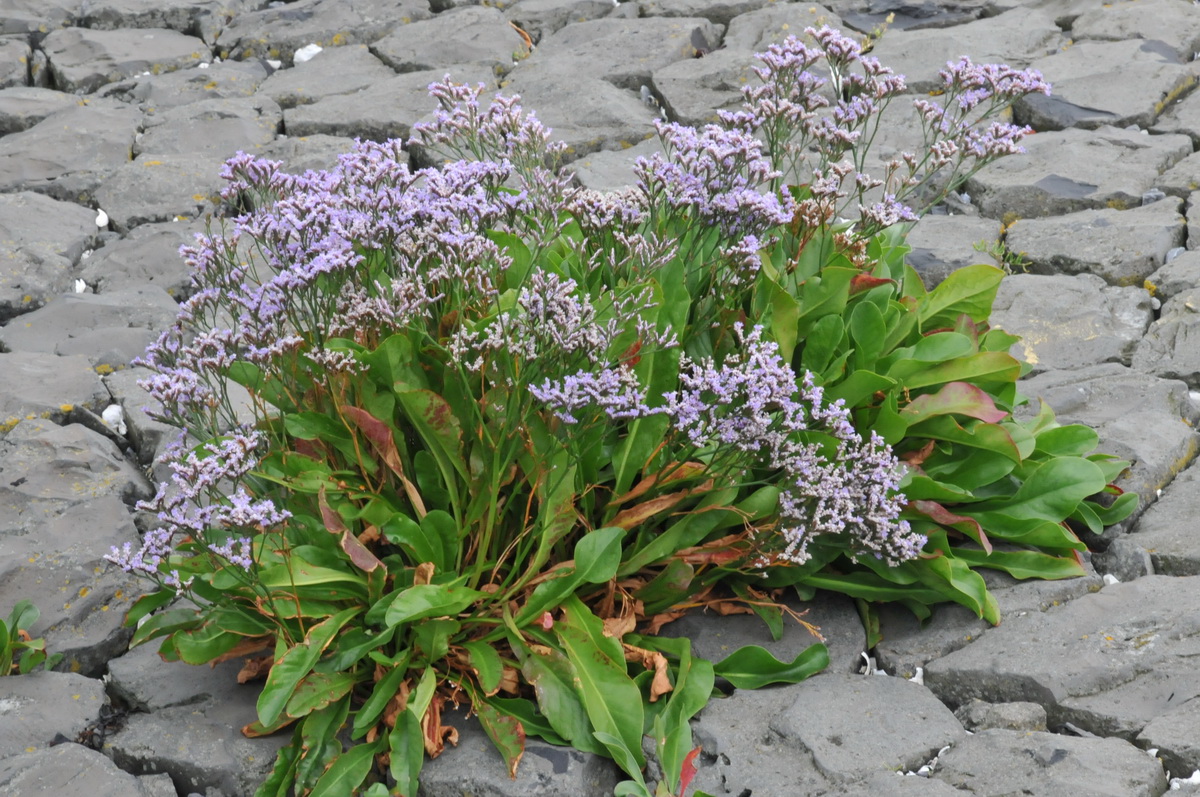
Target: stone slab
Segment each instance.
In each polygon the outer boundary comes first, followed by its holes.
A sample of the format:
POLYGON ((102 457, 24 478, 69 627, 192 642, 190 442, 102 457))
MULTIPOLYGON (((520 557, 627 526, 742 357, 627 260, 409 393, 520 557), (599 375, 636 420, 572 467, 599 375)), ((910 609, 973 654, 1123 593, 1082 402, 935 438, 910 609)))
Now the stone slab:
POLYGON ((111 398, 87 358, 80 355, 63 357, 32 353, 0 353, 0 371, 7 376, 0 384, 0 433, 8 432, 24 420, 42 418, 58 423, 63 421, 75 406, 82 406, 99 414, 109 402, 111 398))
POLYGON ((1178 252, 1148 278, 1146 288, 1152 291, 1153 297, 1163 302, 1185 291, 1200 288, 1200 254, 1192 250, 1178 252))
POLYGON ((49 68, 57 88, 67 92, 89 93, 104 85, 145 72, 157 73, 174 71, 196 65, 209 57, 209 48, 202 40, 170 29, 160 28, 129 30, 98 30, 83 28, 67 28, 51 32, 41 44, 49 60, 49 68))
POLYGON ((58 733, 71 740, 99 717, 101 707, 108 702, 101 681, 77 674, 39 671, 23 675, 6 676, 0 679, 0 726, 0 763, 11 756, 47 748, 58 733))
POLYGON ((226 184, 219 176, 226 157, 211 151, 205 154, 169 153, 144 153, 113 171, 94 191, 95 201, 108 215, 111 226, 117 232, 126 233, 143 225, 167 222, 190 222, 210 213, 221 204, 220 193, 226 184))
POLYGON ((442 13, 431 19, 397 27, 388 35, 372 44, 370 50, 379 60, 396 72, 408 72, 457 68, 468 65, 482 66, 500 75, 510 72, 517 62, 530 54, 525 40, 507 20, 499 9, 481 6, 467 6, 442 13))
POLYGON ((1189 60, 1200 47, 1200 20, 1186 4, 1168 0, 1121 0, 1084 11, 1071 24, 1071 36, 1078 40, 1120 41, 1127 40, 1152 40, 1167 43, 1181 61, 1189 60))
POLYGON ((99 752, 75 743, 64 743, 51 748, 39 749, 0 760, 0 797, 155 797, 142 779, 121 770, 109 759, 99 752))
POLYGON ((114 99, 135 105, 146 110, 159 112, 204 100, 230 98, 245 98, 253 96, 259 85, 267 78, 270 68, 265 62, 258 60, 243 61, 228 61, 201 63, 192 68, 156 75, 139 75, 130 79, 107 85, 96 92, 96 96, 114 99))
POLYGON ((1200 699, 1193 698, 1154 719, 1142 730, 1137 739, 1138 744, 1158 750, 1157 755, 1170 772, 1184 774, 1200 770, 1200 699))
POLYGON ((31 192, 0 193, 0 326, 18 315, 36 310, 55 296, 69 290, 72 283, 71 272, 86 250, 95 244, 97 232, 96 211, 31 192))
POLYGON ((1154 718, 1200 693, 1200 674, 1194 673, 1189 661, 1200 649, 1199 579, 1148 576, 1132 582, 1108 586, 1051 611, 1013 618, 969 645, 927 665, 924 682, 949 706, 959 706, 976 697, 989 702, 1034 701, 1046 708, 1050 728, 1068 722, 1098 735, 1133 738, 1154 718))
POLYGON ((613 4, 607 0, 522 0, 504 9, 505 17, 530 35, 535 45, 544 37, 555 32, 570 23, 587 21, 604 17, 613 12, 613 4))
POLYGON ((204 232, 204 222, 198 220, 193 222, 179 221, 140 224, 127 235, 96 250, 82 260, 79 276, 92 291, 101 294, 151 285, 161 288, 177 301, 186 300, 193 291, 189 269, 179 253, 180 246, 194 244, 194 234, 204 232))
POLYGON ((939 767, 934 777, 959 789, 981 794, 1020 794, 1032 797, 1074 797, 1085 794, 1097 797, 1156 797, 1166 790, 1167 784, 1161 765, 1143 751, 1122 739, 1082 738, 1039 732, 1027 733, 996 729, 982 731, 956 745, 939 759, 939 767))
POLYGON ((1181 199, 1167 198, 1162 200, 1128 210, 1111 209, 1085 210, 1049 218, 1022 219, 1007 227, 1006 244, 1011 250, 1018 252, 1030 271, 1039 274, 1096 274, 1112 285, 1139 286, 1158 268, 1164 264, 1168 252, 1184 244, 1186 229, 1181 199))
POLYGON ((966 189, 986 217, 999 218, 1011 214, 1013 218, 1032 218, 1106 207, 1134 207, 1140 204, 1142 195, 1156 184, 1160 174, 1191 153, 1191 141, 1185 135, 1150 136, 1110 126, 1104 126, 1094 130, 1074 129, 1041 133, 1025 140, 1026 154, 1000 160, 985 167, 966 182, 966 189), (1103 170, 1097 171, 1097 164, 1104 164, 1103 170))
POLYGON ((913 228, 905 242, 912 248, 906 256, 906 262, 918 272, 926 289, 930 290, 959 268, 980 263, 995 263, 990 253, 997 250, 1001 226, 994 220, 964 215, 925 215, 913 228))
POLYGON ((223 159, 231 157, 239 151, 253 152, 273 140, 282 122, 282 108, 268 97, 256 95, 248 98, 225 98, 201 100, 179 107, 148 115, 143 124, 143 130, 134 147, 133 154, 184 154, 192 156, 215 156, 223 159))
POLYGON ((328 96, 350 94, 360 91, 393 77, 395 73, 371 53, 366 45, 347 45, 324 49, 311 59, 289 68, 277 71, 264 81, 258 90, 259 94, 268 97, 284 109, 310 104, 328 96))
POLYGON ((79 98, 67 93, 39 87, 21 85, 0 89, 0 135, 21 131, 31 127, 53 113, 75 106, 80 102, 79 98))
POLYGON ((1136 369, 1165 378, 1180 379, 1194 388, 1200 385, 1200 354, 1197 350, 1197 337, 1200 333, 1200 288, 1194 288, 1182 292, 1170 298, 1162 305, 1160 317, 1151 326, 1147 334, 1138 344, 1132 363, 1136 369))
POLYGON ((1033 374, 1049 370, 1076 368, 1108 362, 1129 365, 1135 348, 1154 318, 1148 291, 1138 287, 1112 287, 1095 274, 1080 274, 1076 276, 1045 276, 1029 274, 1008 275, 1001 283, 989 325, 1022 337, 1011 349, 1013 356, 1031 365, 1033 374))
POLYGON ((1185 470, 1163 489, 1162 497, 1145 512, 1128 536, 1129 540, 1149 552, 1155 572, 1163 575, 1180 576, 1200 575, 1200 546, 1196 545, 1195 519, 1200 515, 1200 469, 1193 465, 1185 470))

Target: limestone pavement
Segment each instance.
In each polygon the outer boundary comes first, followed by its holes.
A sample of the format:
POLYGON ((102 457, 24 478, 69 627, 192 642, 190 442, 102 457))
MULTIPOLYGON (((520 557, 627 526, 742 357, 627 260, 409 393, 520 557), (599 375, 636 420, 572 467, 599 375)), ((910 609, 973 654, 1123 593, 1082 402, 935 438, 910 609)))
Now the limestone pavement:
MULTIPOLYGON (((1013 352, 1033 366, 1023 392, 1049 401, 1062 420, 1097 427, 1106 450, 1133 462, 1121 485, 1143 498, 1138 516, 1090 540, 1089 577, 1062 582, 1018 582, 990 576, 1005 619, 994 629, 958 607, 940 607, 925 628, 897 606, 882 610, 882 642, 870 652, 852 601, 823 594, 808 609, 832 649, 830 670, 794 687, 738 692, 712 703, 693 724, 702 755, 696 786, 716 795, 1147 795, 1199 793, 1200 679, 1200 489, 1200 432, 1200 92, 1200 10, 1189 0, 827 0, 822 4, 779 0, 310 0, 5 0, 0 3, 0 611, 27 597, 43 610, 34 632, 65 656, 61 671, 0 678, 0 796, 252 795, 282 740, 244 738, 239 729, 254 718, 255 687, 236 684, 236 661, 212 669, 163 664, 149 647, 129 651, 121 620, 141 585, 101 561, 109 547, 139 538, 132 505, 152 493, 149 464, 172 432, 149 418, 131 361, 169 321, 190 284, 178 251, 216 207, 220 163, 239 149, 284 161, 291 170, 328 167, 359 138, 402 137, 434 107, 424 89, 445 74, 519 94, 568 147, 579 183, 602 190, 629 184, 633 159, 647 152, 656 115, 697 125, 738 104, 756 50, 814 23, 867 32, 897 12, 875 54, 926 92, 945 63, 962 55, 1041 69, 1056 89, 1017 106, 1016 120, 1036 127, 1027 151, 975 174, 949 212, 925 218, 912 233, 910 261, 931 285, 958 268, 1006 251, 1012 273, 1001 286, 994 322, 1023 338, 1013 352), (113 404, 124 407, 123 424, 103 419, 113 404)), ((532 741, 513 781, 477 726, 464 718, 460 745, 426 766, 422 797, 610 795, 617 771, 604 760, 532 741)), ((741 617, 691 617, 673 626, 709 658, 752 642, 792 657, 812 640, 798 627, 773 644, 763 629, 741 617)), ((903 118, 881 141, 884 147, 912 146, 903 118)))

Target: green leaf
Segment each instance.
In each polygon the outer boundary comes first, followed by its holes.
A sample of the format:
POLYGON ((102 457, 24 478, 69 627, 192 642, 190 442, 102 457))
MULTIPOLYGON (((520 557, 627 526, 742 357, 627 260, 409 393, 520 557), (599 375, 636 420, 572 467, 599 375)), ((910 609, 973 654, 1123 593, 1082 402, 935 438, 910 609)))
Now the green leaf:
POLYGON ((141 619, 157 609, 167 605, 176 597, 176 590, 164 588, 154 592, 140 596, 132 605, 126 615, 123 626, 138 628, 138 623, 141 619))
POLYGON ((311 670, 326 648, 348 622, 361 612, 361 607, 354 607, 343 611, 310 628, 303 642, 292 647, 278 657, 268 674, 266 683, 257 701, 258 721, 265 726, 273 725, 280 717, 300 682, 311 670))
MULTIPOLYGON (((602 733, 612 736, 637 764, 636 768, 627 774, 633 775, 645 764, 641 746, 644 714, 641 693, 628 675, 620 642, 604 635, 603 624, 573 595, 563 606, 562 619, 554 625, 554 631, 563 647, 574 674, 576 687, 598 739, 602 733)), ((609 741, 604 745, 620 764, 613 742, 609 741)))
POLYGON ((843 380, 827 388, 825 392, 825 401, 830 402, 843 400, 848 408, 853 408, 862 405, 877 392, 889 390, 895 386, 895 380, 880 375, 870 371, 858 370, 852 373, 843 380))
POLYGON ((1008 417, 1008 413, 997 408, 989 395, 978 387, 962 382, 952 382, 945 385, 936 393, 918 396, 901 411, 906 417, 910 425, 916 424, 933 416, 953 414, 974 418, 991 423, 997 423, 1008 417))
POLYGON ((395 727, 388 735, 390 759, 389 773, 396 782, 395 793, 403 797, 418 797, 419 775, 424 762, 424 752, 423 734, 419 718, 410 710, 405 710, 400 714, 395 727))
POLYGON ((485 732, 505 761, 510 778, 515 778, 518 765, 523 754, 525 742, 525 731, 521 722, 513 717, 502 713, 485 700, 473 700, 472 705, 485 732))
POLYGON ((360 791, 360 787, 370 773, 374 755, 382 748, 382 739, 370 744, 359 744, 338 756, 320 778, 309 797, 352 797, 360 791))
POLYGON ((1001 570, 1018 579, 1062 579, 1086 576, 1087 572, 1074 556, 1060 556, 1034 551, 994 551, 990 554, 980 550, 955 548, 954 557, 971 566, 1001 570))
POLYGON ((290 743, 280 748, 270 775, 258 788, 255 792, 254 797, 291 797, 294 782, 296 765, 300 750, 300 729, 296 728, 290 743))
POLYGON ((314 711, 322 709, 346 696, 359 680, 353 673, 344 672, 332 673, 311 672, 299 683, 286 705, 285 712, 289 717, 297 718, 305 716, 314 711))
POLYGON ((771 684, 782 683, 798 683, 826 668, 829 663, 828 650, 824 644, 816 643, 803 650, 792 662, 781 662, 763 647, 753 645, 742 647, 714 666, 714 674, 727 680, 736 688, 754 689, 771 684))
POLYGON ((886 330, 883 315, 877 306, 869 301, 859 301, 850 314, 849 329, 855 350, 854 361, 856 368, 860 370, 870 370, 881 353, 886 330))
POLYGON ((390 700, 394 697, 408 672, 408 663, 406 655, 400 662, 386 673, 383 678, 376 682, 371 694, 357 712, 352 729, 352 738, 359 738, 375 725, 390 700))
POLYGON ((487 594, 464 586, 465 576, 447 584, 427 584, 415 585, 402 589, 386 610, 384 622, 389 627, 430 617, 454 617, 487 594))
POLYGON ((421 437, 427 448, 437 461, 447 486, 455 485, 455 474, 464 481, 469 481, 468 469, 462 455, 462 428, 449 403, 439 395, 429 390, 396 390, 396 399, 403 408, 405 416, 421 437))
POLYGON ((259 581, 262 586, 272 589, 284 589, 290 594, 292 587, 319 586, 327 587, 337 593, 343 593, 346 599, 366 600, 367 595, 366 580, 363 574, 355 572, 324 567, 309 563, 297 556, 292 556, 290 562, 265 568, 259 571, 259 581))
POLYGON ((1050 456, 1084 456, 1095 449, 1099 444, 1099 435, 1091 428, 1077 423, 1043 430, 1035 435, 1036 450, 1050 456))
POLYGON ((574 674, 570 663, 562 652, 546 646, 535 646, 527 651, 522 660, 522 673, 526 681, 533 686, 540 710, 556 734, 577 749, 586 752, 605 754, 605 748, 596 741, 592 734, 593 729, 582 701, 573 684, 574 674))
POLYGON ((192 630, 179 630, 174 633, 174 643, 181 659, 189 664, 198 665, 207 663, 227 652, 244 640, 241 636, 226 631, 210 618, 204 625, 192 630))
POLYGON ((801 368, 823 375, 841 348, 845 332, 845 326, 841 316, 829 315, 823 317, 813 324, 804 342, 804 346, 801 356, 801 368))
POLYGON ((1088 502, 1094 511, 1103 526, 1110 526, 1120 522, 1130 516, 1137 506, 1140 497, 1135 493, 1130 492, 1119 495, 1110 507, 1104 508, 1093 502, 1088 502))
MULTIPOLYGON (((955 381, 1015 382, 1020 375, 1021 367, 1019 362, 1005 352, 980 352, 980 353, 930 365, 907 359, 900 360, 891 367, 887 375, 895 379, 910 390, 955 381)), ((952 335, 958 333, 942 333, 952 335)))
POLYGON ((990 314, 998 288, 1005 272, 992 266, 980 264, 959 269, 953 272, 921 301, 919 315, 923 330, 953 326, 959 315, 965 314, 977 323, 986 322, 990 314))
POLYGON ((297 792, 304 793, 311 789, 322 773, 344 750, 338 734, 348 716, 349 700, 345 700, 314 712, 305 717, 300 726, 300 737, 301 755, 297 762, 296 773, 297 792))
POLYGON ((605 583, 613 578, 621 561, 621 544, 626 532, 623 528, 609 526, 595 530, 583 536, 576 545, 574 555, 576 575, 579 580, 586 583, 597 584, 605 583))
POLYGON ((479 684, 486 695, 493 695, 498 691, 503 673, 503 663, 499 654, 490 644, 482 642, 465 642, 461 644, 468 653, 470 666, 475 673, 479 684))
POLYGON ((800 316, 800 306, 793 296, 773 281, 766 281, 766 285, 769 293, 770 309, 769 324, 772 336, 779 347, 779 353, 785 362, 791 361, 798 339, 798 323, 800 316))
POLYGON ((1032 472, 1011 498, 984 502, 968 507, 973 515, 981 520, 993 513, 1000 513, 1015 519, 1060 522, 1069 516, 1078 504, 1089 496, 1101 492, 1106 484, 1100 469, 1096 464, 1079 457, 1056 457, 1043 463, 1032 472))
POLYGON ((1020 452, 1008 431, 1000 425, 972 420, 962 426, 950 416, 943 415, 932 417, 908 428, 908 434, 913 437, 929 438, 957 443, 967 446, 991 451, 1019 464, 1022 460, 1020 452))

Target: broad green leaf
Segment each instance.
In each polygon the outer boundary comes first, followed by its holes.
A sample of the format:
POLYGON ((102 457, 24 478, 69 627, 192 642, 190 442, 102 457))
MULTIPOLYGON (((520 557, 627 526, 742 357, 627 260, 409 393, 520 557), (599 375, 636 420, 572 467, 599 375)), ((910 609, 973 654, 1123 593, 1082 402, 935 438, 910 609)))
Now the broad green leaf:
POLYGON ((298 718, 325 707, 346 696, 359 680, 353 673, 344 672, 330 673, 311 672, 298 684, 292 696, 287 703, 285 712, 289 717, 298 718))
POLYGON ((359 743, 337 757, 333 763, 320 778, 309 797, 350 797, 360 792, 360 787, 370 772, 375 754, 381 750, 382 739, 370 744, 359 743))
POLYGON ((173 632, 198 627, 204 620, 194 608, 175 608, 152 615, 136 629, 130 643, 131 648, 155 638, 173 633, 173 632))
MULTIPOLYGON (((571 597, 564 605, 561 620, 555 624, 554 629, 574 673, 574 684, 599 739, 601 733, 612 736, 640 767, 645 764, 641 746, 643 713, 641 693, 628 675, 620 642, 604 635, 602 623, 577 598, 571 597)), ((615 754, 612 741, 605 744, 609 752, 615 754)))
POLYGON ((823 572, 811 575, 805 579, 806 583, 816 588, 842 593, 854 598, 877 601, 892 601, 911 600, 927 605, 943 602, 945 598, 941 593, 930 589, 897 584, 870 572, 853 572, 842 574, 823 572))
POLYGON ((521 722, 513 717, 502 713, 485 700, 472 701, 472 706, 478 717, 485 732, 505 761, 510 778, 515 778, 518 766, 524 752, 525 738, 525 731, 521 722))
POLYGON ((1015 463, 1021 463, 1020 452, 1007 430, 999 425, 972 420, 961 426, 953 417, 943 415, 932 417, 908 428, 908 434, 914 437, 929 438, 957 443, 994 452, 1003 456, 1015 463))
POLYGON ((956 558, 971 566, 1001 570, 1018 579, 1038 578, 1043 579, 1062 579, 1086 576, 1087 572, 1074 556, 1059 556, 1033 551, 994 551, 990 554, 974 549, 955 549, 954 554, 956 558))
POLYGON ((855 349, 854 362, 858 370, 870 370, 881 353, 886 331, 883 315, 877 305, 869 301, 859 301, 850 313, 849 326, 850 335, 855 349))
POLYGON ((1080 457, 1056 457, 1045 462, 1032 472, 1011 498, 979 503, 970 507, 972 514, 979 518, 994 512, 1018 519, 1060 522, 1069 516, 1078 504, 1086 498, 1103 490, 1106 483, 1098 465, 1080 457))
POLYGON ((487 594, 464 586, 464 577, 447 584, 427 584, 415 585, 402 589, 387 609, 384 622, 389 627, 430 617, 453 617, 487 594))
POLYGON ((1036 445, 1036 450, 1051 456, 1084 456, 1095 449, 1099 444, 1099 436, 1092 428, 1079 424, 1072 424, 1044 430, 1035 435, 1036 445))
POLYGON ((693 592, 691 585, 695 575, 695 568, 684 560, 676 558, 669 560, 653 579, 635 591, 633 596, 644 602, 646 615, 650 615, 667 609, 683 600, 693 592))
POLYGON ((950 599, 972 610, 980 617, 995 625, 1000 621, 999 609, 981 576, 972 570, 966 562, 955 558, 946 542, 944 531, 931 536, 931 543, 925 547, 927 551, 933 546, 938 546, 942 555, 916 560, 917 570, 926 586, 942 592, 950 599))
POLYGON ((485 699, 502 713, 516 718, 522 725, 527 735, 539 737, 551 744, 562 746, 567 746, 567 741, 559 736, 550 725, 545 716, 539 712, 536 705, 533 701, 523 698, 508 698, 493 697, 485 699))
POLYGON ((271 726, 280 717, 298 684, 312 669, 324 651, 344 626, 362 610, 359 606, 343 611, 310 628, 303 642, 295 645, 278 657, 269 672, 266 683, 257 701, 258 719, 263 726, 271 726))
POLYGON ((908 360, 901 360, 894 364, 887 374, 911 390, 954 381, 1014 382, 1020 375, 1020 363, 1005 352, 980 352, 980 353, 930 365, 908 360))
POLYGON ((418 797, 419 775, 424 762, 425 752, 420 718, 409 709, 400 713, 395 726, 388 735, 389 752, 390 756, 389 773, 396 782, 395 793, 403 797, 418 797))
POLYGON ((436 532, 436 526, 420 524, 401 512, 395 511, 390 517, 377 523, 382 535, 389 543, 399 546, 409 557, 412 565, 428 562, 432 562, 441 569, 447 569, 447 563, 443 561, 445 554, 445 547, 436 532))
POLYGON ((347 718, 349 709, 349 699, 313 712, 304 718, 300 726, 300 743, 302 752, 298 760, 295 774, 298 792, 305 793, 311 789, 323 772, 344 750, 338 735, 347 718))
POLYGON ((176 596, 176 590, 164 588, 157 591, 143 595, 136 599, 126 615, 123 625, 125 627, 138 627, 138 621, 152 612, 170 603, 176 596))
POLYGON ((1074 550, 1086 550, 1086 546, 1080 541, 1076 535, 1061 523, 1052 520, 1035 518, 1031 519, 1017 518, 996 511, 986 512, 974 512, 974 504, 957 508, 963 514, 975 517, 981 524, 993 542, 1000 540, 1027 546, 1059 551, 1074 550))
POLYGON ((375 725, 388 703, 398 691, 408 672, 407 658, 405 658, 385 674, 383 678, 376 682, 370 695, 356 714, 352 730, 352 738, 359 738, 375 725))
POLYGON ((583 703, 574 686, 574 674, 570 663, 562 652, 546 646, 535 646, 526 653, 522 661, 522 672, 526 681, 533 686, 540 710, 556 734, 580 751, 605 754, 603 746, 597 742, 592 734, 593 728, 583 703))
POLYGON ((462 455, 462 428, 449 403, 441 396, 429 390, 397 390, 395 395, 405 414, 405 418, 412 424, 437 462, 447 485, 455 485, 455 474, 464 481, 469 481, 468 470, 462 455))
POLYGON ((890 390, 896 384, 895 380, 889 378, 867 370, 856 370, 843 380, 826 388, 824 396, 827 401, 832 402, 840 399, 844 401, 847 407, 852 408, 862 405, 877 392, 890 390))
POLYGON ((711 696, 715 680, 713 663, 702 659, 694 658, 691 654, 689 640, 683 639, 684 644, 675 673, 673 688, 665 707, 654 719, 653 729, 658 757, 673 793, 679 791, 679 775, 693 747, 693 739, 690 720, 704 708, 711 696))
MULTIPOLYGON (((821 318, 813 325, 805 339, 801 356, 801 367, 816 374, 824 375, 840 349, 845 335, 845 327, 842 318, 836 315, 829 315, 821 318)), ((794 319, 792 325, 793 331, 795 326, 794 319)), ((773 327, 770 334, 774 335, 773 327)))
POLYGON ((1139 501, 1139 496, 1135 493, 1130 492, 1119 495, 1110 507, 1104 508, 1092 502, 1088 502, 1104 527, 1110 526, 1125 520, 1135 509, 1139 501))
POLYGON ((187 663, 195 665, 205 664, 234 648, 244 640, 242 636, 223 630, 210 618, 205 624, 193 630, 178 630, 174 635, 175 645, 181 659, 187 663))
POLYGON ((964 501, 969 502, 974 500, 971 492, 956 485, 938 481, 927 476, 919 475, 913 475, 902 483, 900 489, 908 500, 926 500, 960 502, 964 501))
POLYGON ((305 561, 297 556, 292 556, 289 563, 263 568, 259 573, 259 581, 262 586, 273 589, 281 589, 290 591, 293 587, 299 587, 319 585, 344 593, 345 598, 361 600, 367 598, 366 579, 361 573, 318 566, 305 561))
POLYGON ((290 743, 281 747, 278 753, 270 775, 258 788, 254 793, 254 797, 290 797, 293 793, 292 787, 294 782, 296 764, 300 751, 300 729, 296 728, 290 743))
POLYGON ((576 545, 574 555, 576 575, 582 582, 594 584, 605 583, 613 578, 620 563, 621 555, 621 544, 626 532, 622 528, 610 526, 595 530, 583 536, 576 545))
POLYGON ((903 361, 909 364, 931 364, 942 363, 974 354, 974 347, 969 337, 957 332, 945 331, 931 334, 919 338, 907 351, 903 361))
POLYGON ((736 688, 753 689, 776 683, 798 683, 826 668, 829 663, 828 649, 822 643, 815 643, 804 650, 790 662, 781 662, 765 649, 759 646, 751 645, 740 648, 714 666, 714 674, 727 680, 736 688))
POLYGON ((485 695, 494 695, 499 689, 503 673, 503 663, 499 654, 491 645, 483 642, 464 642, 462 646, 468 652, 470 668, 475 672, 479 684, 485 695))
POLYGON ((985 322, 990 314, 998 288, 1005 272, 993 266, 978 264, 959 269, 953 272, 924 298, 920 306, 921 327, 926 330, 953 326, 958 316, 964 314, 977 323, 985 322))
POLYGON ((779 353, 785 362, 790 362, 798 341, 797 326, 800 314, 800 308, 796 298, 771 280, 766 283, 770 298, 770 309, 769 322, 770 332, 779 347, 779 353))
POLYGON ((933 416, 951 414, 965 416, 996 424, 1008 417, 1008 413, 997 408, 989 395, 978 387, 962 382, 952 382, 945 385, 935 393, 915 397, 902 411, 911 426, 933 416))

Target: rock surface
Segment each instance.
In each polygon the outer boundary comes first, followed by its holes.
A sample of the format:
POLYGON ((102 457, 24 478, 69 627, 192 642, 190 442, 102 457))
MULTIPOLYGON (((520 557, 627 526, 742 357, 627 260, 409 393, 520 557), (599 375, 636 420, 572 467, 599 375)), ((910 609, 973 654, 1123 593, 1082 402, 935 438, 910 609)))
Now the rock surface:
MULTIPOLYGON (((1200 649, 1200 547, 1194 534, 1200 467, 1200 327, 1200 92, 1195 92, 1200 17, 1182 0, 831 1, 820 5, 766 0, 360 0, 88 0, 6 0, 0 12, 0 616, 25 597, 42 610, 33 632, 65 656, 57 671, 0 678, 0 796, 229 797, 253 793, 288 735, 248 740, 239 729, 253 719, 258 687, 236 684, 237 660, 209 669, 162 663, 152 644, 129 651, 124 614, 143 586, 102 561, 111 546, 136 541, 143 518, 132 505, 151 494, 151 461, 177 433, 155 420, 132 360, 194 289, 179 253, 220 204, 220 164, 240 149, 280 160, 292 171, 330 167, 356 138, 404 137, 435 110, 426 87, 443 76, 515 93, 565 142, 580 185, 607 190, 629 185, 634 159, 658 151, 655 118, 701 124, 738 105, 757 52, 812 24, 871 31, 895 14, 873 54, 906 75, 914 97, 937 90, 938 71, 961 55, 1043 69, 1056 93, 1019 104, 1015 118, 1036 128, 1025 153, 976 173, 942 215, 930 215, 911 233, 908 261, 930 288, 964 265, 993 261, 1013 271, 1001 286, 992 323, 1024 336, 1013 352, 1033 366, 1021 392, 1050 402, 1060 421, 1091 424, 1107 450, 1133 463, 1117 483, 1143 500, 1135 517, 1088 539, 1087 577, 1058 582, 1026 582, 986 573, 1005 621, 995 629, 958 605, 939 606, 924 625, 902 606, 875 606, 880 639, 871 651, 854 601, 830 594, 794 607, 821 628, 831 652, 831 669, 797 686, 734 692, 710 703, 692 724, 700 768, 693 786, 715 795, 913 796, 994 795, 1161 795, 1200 766, 1200 678, 1191 668, 1200 649), (113 404, 124 408, 124 432, 100 419, 113 404)), ((620 776, 610 761, 531 741, 514 782, 474 721, 460 718, 460 745, 426 766, 422 795, 610 795, 620 776)), ((753 617, 693 615, 666 628, 715 661, 747 643, 791 659, 813 639, 797 624, 775 643, 753 617)), ((878 142, 891 153, 920 143, 905 97, 878 142)))

